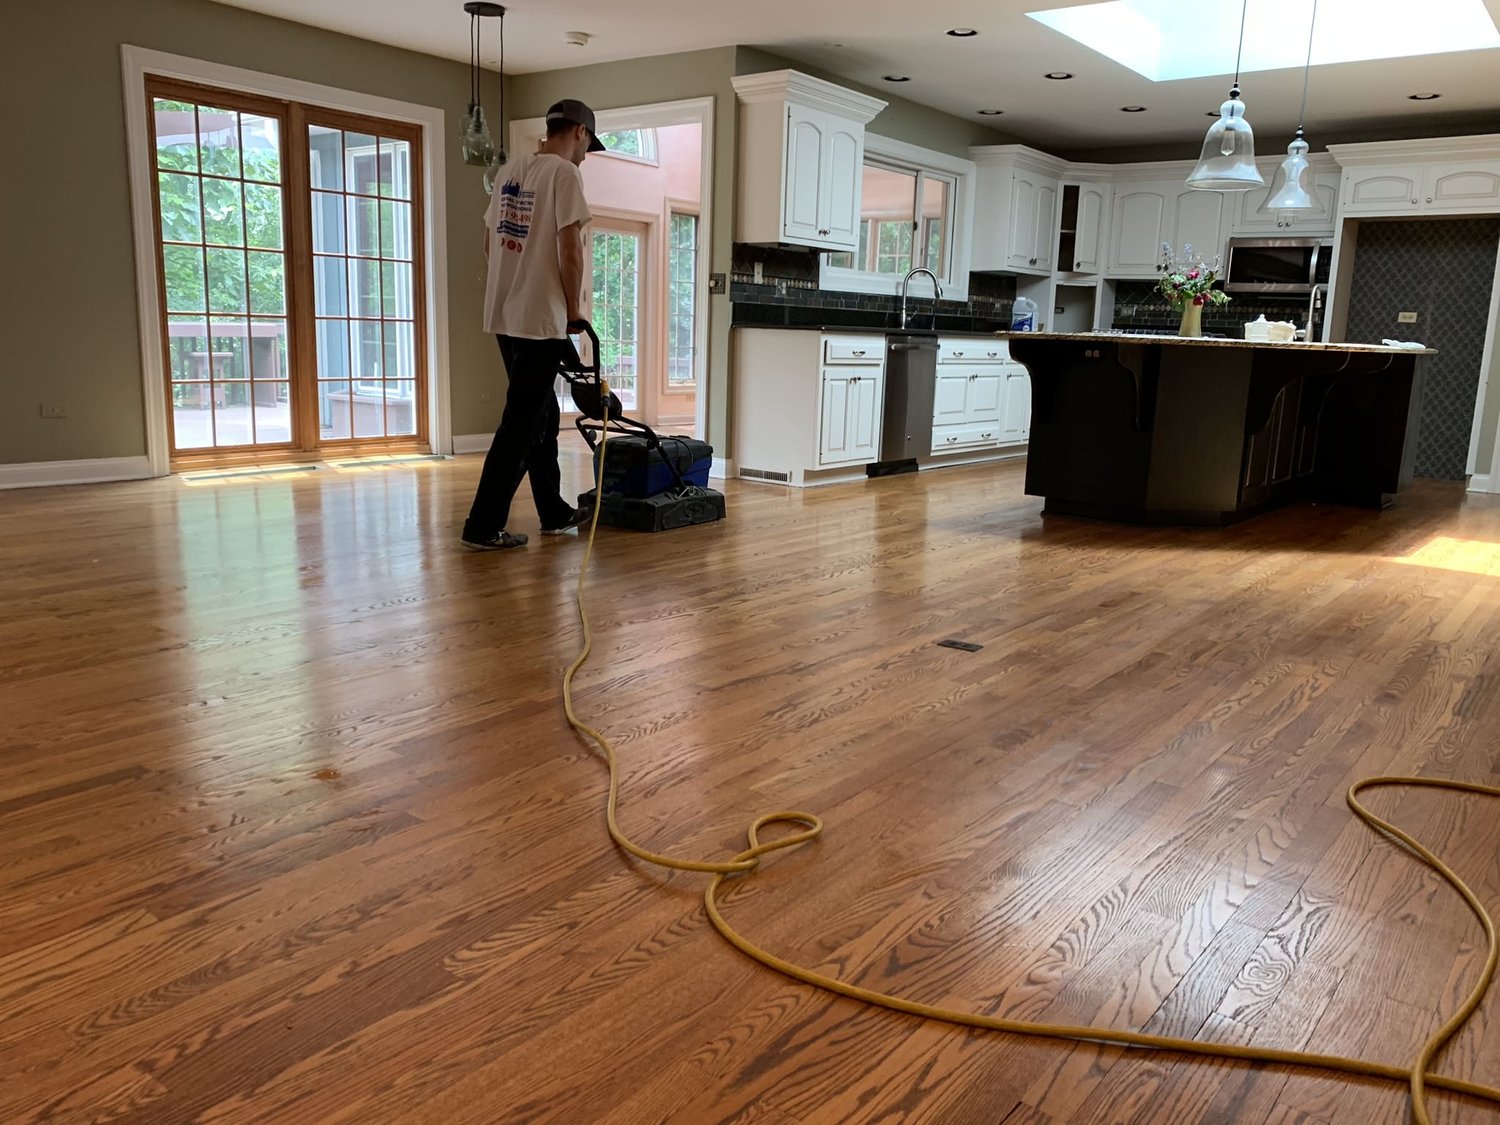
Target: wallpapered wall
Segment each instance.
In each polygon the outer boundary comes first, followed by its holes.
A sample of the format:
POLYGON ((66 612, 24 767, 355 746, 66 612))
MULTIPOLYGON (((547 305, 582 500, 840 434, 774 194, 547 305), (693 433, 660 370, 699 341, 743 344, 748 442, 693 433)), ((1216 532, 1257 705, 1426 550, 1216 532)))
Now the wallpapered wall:
POLYGON ((1346 335, 1350 342, 1376 343, 1385 338, 1422 341, 1440 352, 1429 359, 1415 470, 1417 475, 1442 479, 1464 479, 1500 234, 1500 217, 1433 221, 1366 221, 1358 230, 1346 335), (1418 313, 1416 324, 1398 324, 1397 314, 1404 311, 1418 313))

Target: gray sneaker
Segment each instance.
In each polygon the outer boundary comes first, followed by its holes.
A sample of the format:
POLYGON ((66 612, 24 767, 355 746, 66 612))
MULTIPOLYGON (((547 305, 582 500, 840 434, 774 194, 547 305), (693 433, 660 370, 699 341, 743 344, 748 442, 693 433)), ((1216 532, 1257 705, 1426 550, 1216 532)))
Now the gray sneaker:
POLYGON ((591 510, 575 508, 565 522, 555 527, 544 527, 540 530, 543 536, 557 536, 566 534, 587 524, 590 520, 592 514, 591 510))

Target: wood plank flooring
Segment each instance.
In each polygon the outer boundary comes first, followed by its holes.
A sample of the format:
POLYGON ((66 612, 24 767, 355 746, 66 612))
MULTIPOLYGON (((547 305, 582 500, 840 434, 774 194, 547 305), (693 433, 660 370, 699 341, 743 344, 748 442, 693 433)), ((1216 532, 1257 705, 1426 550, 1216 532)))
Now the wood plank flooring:
MULTIPOLYGON (((967 1123, 1376 1124, 1406 1120, 1404 1090, 1301 1072, 973 1033, 836 1000, 765 971, 720 942, 702 915, 702 877, 646 869, 612 850, 602 826, 603 767, 565 726, 557 680, 579 644, 570 597, 583 546, 571 537, 492 556, 460 551, 456 538, 480 462, 464 460, 191 484, 175 480, 0 494, 0 1121, 152 1122, 967 1123)), ((794 961, 911 998, 992 1013, 1407 1061, 1478 971, 1482 938, 1455 895, 1345 812, 1344 788, 1368 773, 1418 773, 1494 783, 1500 773, 1500 501, 1423 481, 1387 513, 1301 506, 1222 531, 1144 530, 1041 517, 1017 462, 801 492, 730 484, 728 522, 656 536, 603 532, 591 585, 597 657, 580 678, 580 707, 617 739, 625 764, 623 824, 645 846, 700 858, 732 855, 756 813, 793 806, 823 815, 827 834, 728 894, 728 911, 748 935, 794 961), (948 636, 984 645, 972 655, 934 646, 948 636)), ((1475 799, 1415 791, 1374 796, 1500 907, 1500 811, 1475 799)), ((1495 998, 1442 1061, 1445 1072, 1500 1083, 1495 998)), ((1443 1124, 1500 1120, 1494 1109, 1437 1095, 1431 1104, 1443 1124)), ((512 528, 536 530, 524 498, 512 528)))

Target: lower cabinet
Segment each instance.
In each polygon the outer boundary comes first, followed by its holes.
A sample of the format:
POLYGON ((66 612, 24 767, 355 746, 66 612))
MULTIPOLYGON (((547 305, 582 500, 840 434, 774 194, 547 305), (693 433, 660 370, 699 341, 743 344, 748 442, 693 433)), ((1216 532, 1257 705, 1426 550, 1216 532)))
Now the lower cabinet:
POLYGON ((823 467, 851 464, 866 464, 879 459, 881 409, 883 402, 883 373, 880 365, 866 366, 824 367, 821 372, 821 405, 819 431, 818 464, 823 467))
POLYGON ((958 347, 944 342, 940 349, 934 403, 932 451, 934 455, 977 451, 1025 442, 1029 428, 1029 377, 1023 367, 1008 361, 1006 350, 977 352, 972 346, 958 347), (1016 397, 1017 374, 1025 399, 1016 397))

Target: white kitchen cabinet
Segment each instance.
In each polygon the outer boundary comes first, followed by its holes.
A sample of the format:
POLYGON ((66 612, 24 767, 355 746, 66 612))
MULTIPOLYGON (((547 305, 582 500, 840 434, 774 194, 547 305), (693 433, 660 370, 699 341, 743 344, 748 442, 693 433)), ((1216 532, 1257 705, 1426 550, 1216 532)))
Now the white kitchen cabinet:
POLYGON ((1057 270, 1064 273, 1099 274, 1104 264, 1106 247, 1104 236, 1107 227, 1110 189, 1106 183, 1062 184, 1060 191, 1060 222, 1057 270))
POLYGON ((1031 384, 1029 372, 1023 365, 1007 365, 1005 380, 1002 416, 1002 441, 1008 443, 1028 441, 1031 415, 1031 384))
POLYGON ((1179 187, 1172 202, 1170 233, 1164 240, 1170 243, 1174 254, 1183 255, 1185 246, 1193 247, 1192 259, 1211 261, 1224 250, 1225 193, 1183 187, 1179 187))
POLYGON ((1343 179, 1342 213, 1346 215, 1376 214, 1386 215, 1418 211, 1423 187, 1423 169, 1419 166, 1383 167, 1376 166, 1347 170, 1343 179))
POLYGON ((1016 269, 1050 273, 1053 266, 1056 231, 1056 207, 1058 184, 1056 180, 1028 170, 1018 170, 1012 175, 1011 212, 1007 264, 1016 269))
POLYGON ((977 339, 951 338, 940 341, 934 404, 932 452, 937 455, 997 448, 1004 443, 1004 420, 1009 373, 1026 370, 1010 361, 1008 349, 1004 344, 977 339))
POLYGON ((1490 161, 1453 162, 1431 165, 1426 168, 1420 210, 1427 212, 1451 212, 1468 213, 1500 211, 1500 160, 1490 161))
POLYGON ((1260 168, 1267 182, 1265 186, 1237 193, 1229 205, 1231 209, 1230 235, 1320 234, 1332 232, 1341 176, 1336 172, 1319 172, 1314 176, 1311 193, 1316 205, 1312 210, 1262 211, 1262 206, 1269 195, 1275 165, 1260 168))
POLYGON ((975 215, 971 247, 970 270, 1050 276, 1055 263, 1059 175, 1066 166, 1065 161, 1022 145, 978 146, 968 150, 975 165, 975 215))
POLYGON ((857 249, 863 174, 864 126, 887 104, 792 70, 734 77, 733 83, 741 103, 737 241, 760 244, 792 244, 819 249, 851 251, 857 249))
POLYGON ((1116 185, 1110 230, 1108 272, 1111 277, 1154 277, 1160 274, 1162 266, 1162 245, 1171 220, 1172 184, 1142 182, 1116 185))
POLYGON ((818 463, 820 467, 869 463, 878 460, 883 393, 883 372, 879 365, 861 366, 825 367, 822 372, 822 403, 819 426, 818 463))

